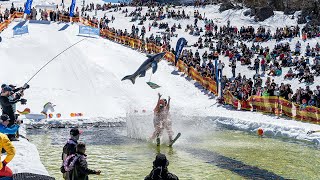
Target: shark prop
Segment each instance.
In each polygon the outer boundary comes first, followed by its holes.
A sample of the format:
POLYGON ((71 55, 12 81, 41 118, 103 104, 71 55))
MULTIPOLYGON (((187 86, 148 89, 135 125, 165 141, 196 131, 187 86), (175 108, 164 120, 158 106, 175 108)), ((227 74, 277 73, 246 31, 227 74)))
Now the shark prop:
MULTIPOLYGON (((153 56, 148 56, 149 58, 145 61, 144 62, 138 69, 134 74, 123 77, 121 81, 126 80, 130 80, 134 85, 135 83, 135 81, 138 76, 141 77, 145 77, 146 71, 152 68, 152 72, 153 74, 157 71, 158 65, 158 64, 165 54, 165 52, 164 52, 157 54, 153 56)), ((153 83, 149 82, 146 83, 152 88, 155 89, 161 87, 153 83)))

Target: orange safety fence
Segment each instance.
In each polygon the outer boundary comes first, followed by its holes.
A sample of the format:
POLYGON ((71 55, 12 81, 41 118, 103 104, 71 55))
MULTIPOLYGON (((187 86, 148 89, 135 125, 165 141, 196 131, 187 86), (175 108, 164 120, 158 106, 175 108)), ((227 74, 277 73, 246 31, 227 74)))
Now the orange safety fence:
POLYGON ((225 103, 231 105, 236 109, 238 109, 239 101, 239 100, 232 95, 230 91, 227 91, 224 95, 224 99, 225 103))
POLYGON ((158 53, 162 52, 162 47, 160 46, 155 46, 155 52, 158 53))
POLYGON ((191 66, 189 71, 190 75, 193 79, 201 84, 202 82, 202 78, 200 74, 197 70, 192 67, 191 66))
POLYGON ((80 22, 80 18, 78 17, 71 17, 71 22, 80 22))
POLYGON ((320 123, 320 109, 312 106, 308 106, 304 107, 297 104, 294 104, 295 112, 295 116, 293 118, 297 120, 306 121, 308 121, 314 123, 320 123))
POLYGON ((175 58, 174 54, 170 52, 166 52, 165 56, 165 60, 166 59, 170 62, 174 63, 175 62, 175 58))
POLYGON ((249 98, 252 104, 254 110, 255 108, 258 111, 267 113, 271 113, 276 114, 274 113, 278 112, 278 97, 276 96, 265 96, 267 97, 261 96, 252 96, 249 98))
POLYGON ((65 16, 60 14, 59 16, 59 20, 65 22, 70 22, 70 17, 69 16, 65 16))
POLYGON ((285 115, 292 118, 293 117, 292 106, 293 108, 292 102, 289 101, 281 97, 279 97, 279 105, 283 115, 285 115))
POLYGON ((14 18, 23 18, 24 14, 24 12, 14 12, 14 18))
POLYGON ((188 72, 188 67, 182 60, 178 60, 177 64, 179 71, 184 73, 187 74, 188 72))
POLYGON ((4 22, 0 23, 0 32, 7 28, 8 24, 7 22, 4 22))
POLYGON ((8 27, 9 24, 16 18, 22 18, 24 14, 23 12, 14 12, 14 13, 9 15, 11 16, 7 19, 9 20, 6 20, 1 23, 0 24, 0 32, 1 32, 8 27))
POLYGON ((209 85, 208 88, 208 90, 217 96, 218 94, 217 86, 216 81, 215 81, 211 78, 207 77, 205 78, 209 85))

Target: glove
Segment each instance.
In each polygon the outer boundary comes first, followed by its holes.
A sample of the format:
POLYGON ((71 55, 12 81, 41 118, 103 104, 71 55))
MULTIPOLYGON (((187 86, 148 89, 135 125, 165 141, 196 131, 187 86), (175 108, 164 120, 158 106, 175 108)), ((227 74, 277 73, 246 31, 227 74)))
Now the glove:
POLYGON ((20 93, 16 93, 15 96, 16 99, 20 99, 21 98, 21 94, 20 93))
POLYGON ((7 165, 7 162, 4 161, 2 162, 3 168, 7 165))

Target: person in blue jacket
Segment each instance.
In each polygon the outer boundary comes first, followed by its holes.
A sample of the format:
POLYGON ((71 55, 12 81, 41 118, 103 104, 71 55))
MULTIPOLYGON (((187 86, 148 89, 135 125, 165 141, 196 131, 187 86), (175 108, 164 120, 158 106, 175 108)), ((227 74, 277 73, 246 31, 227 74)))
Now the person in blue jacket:
POLYGON ((9 122, 10 124, 10 119, 8 115, 4 114, 0 116, 0 118, 2 121, 2 123, 0 125, 0 133, 7 134, 16 134, 16 133, 19 129, 20 126, 16 124, 12 125, 13 126, 8 127, 9 122))

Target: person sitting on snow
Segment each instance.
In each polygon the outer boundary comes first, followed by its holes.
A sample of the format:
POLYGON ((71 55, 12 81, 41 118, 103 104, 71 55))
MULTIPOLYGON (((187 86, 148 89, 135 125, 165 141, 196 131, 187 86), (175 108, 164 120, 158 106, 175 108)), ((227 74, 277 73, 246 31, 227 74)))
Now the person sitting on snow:
POLYGON ((14 158, 16 150, 12 143, 7 136, 7 135, 0 133, 0 149, 4 149, 5 150, 7 154, 5 158, 0 165, 0 177, 12 177, 13 175, 13 173, 11 169, 7 166, 6 165, 14 158))
POLYGON ((161 180, 159 179, 168 180, 179 180, 179 178, 175 175, 169 172, 168 169, 169 162, 166 157, 165 155, 160 153, 156 157, 154 162, 153 160, 153 168, 149 175, 145 177, 145 179, 143 180, 161 180))
POLYGON ((296 75, 293 73, 293 71, 291 67, 286 75, 285 75, 284 79, 291 78, 292 78, 296 75))
POLYGON ((172 139, 173 134, 172 127, 172 123, 169 117, 170 99, 171 99, 169 96, 168 103, 166 99, 161 99, 161 95, 159 92, 158 97, 158 102, 154 110, 154 118, 153 123, 154 121, 154 126, 155 130, 151 138, 152 140, 156 138, 157 138, 157 145, 160 145, 160 137, 162 133, 164 128, 166 129, 168 134, 170 143, 172 142, 173 138, 172 139))
POLYGON ((0 125, 0 133, 7 134, 16 134, 19 129, 20 126, 16 124, 12 125, 13 126, 8 127, 9 122, 10 124, 10 119, 8 115, 4 114, 0 116, 0 117, 2 121, 2 123, 0 125))

